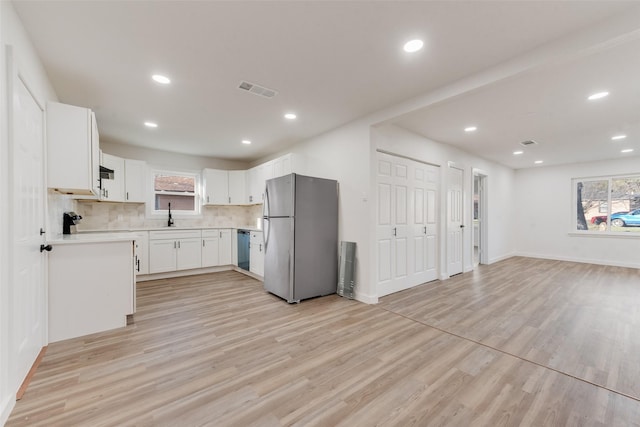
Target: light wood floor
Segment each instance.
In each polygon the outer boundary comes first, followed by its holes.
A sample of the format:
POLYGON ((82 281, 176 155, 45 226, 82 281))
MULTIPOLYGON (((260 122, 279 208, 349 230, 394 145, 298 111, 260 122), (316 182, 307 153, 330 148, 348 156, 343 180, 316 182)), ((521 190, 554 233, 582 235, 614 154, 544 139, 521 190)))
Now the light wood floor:
POLYGON ((462 426, 589 426, 640 425, 640 331, 640 274, 637 270, 518 258, 513 258, 443 282, 434 282, 383 298, 377 307, 330 296, 290 305, 263 291, 260 283, 235 272, 228 272, 143 283, 138 285, 138 311, 133 325, 118 330, 51 344, 24 397, 17 404, 6 426, 202 426, 274 426, 287 425, 332 426, 414 426, 439 425, 462 426))

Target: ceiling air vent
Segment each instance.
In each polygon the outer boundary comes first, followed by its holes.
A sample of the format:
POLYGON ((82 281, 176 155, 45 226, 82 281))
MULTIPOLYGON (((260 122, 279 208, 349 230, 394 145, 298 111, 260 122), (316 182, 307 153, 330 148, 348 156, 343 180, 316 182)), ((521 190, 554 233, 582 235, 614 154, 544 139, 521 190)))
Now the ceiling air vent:
POLYGON ((238 87, 240 89, 262 97, 268 98, 272 98, 277 95, 277 91, 245 81, 242 81, 238 87))
POLYGON ((525 146, 537 145, 538 143, 536 141, 530 140, 527 140, 520 142, 520 145, 525 146))

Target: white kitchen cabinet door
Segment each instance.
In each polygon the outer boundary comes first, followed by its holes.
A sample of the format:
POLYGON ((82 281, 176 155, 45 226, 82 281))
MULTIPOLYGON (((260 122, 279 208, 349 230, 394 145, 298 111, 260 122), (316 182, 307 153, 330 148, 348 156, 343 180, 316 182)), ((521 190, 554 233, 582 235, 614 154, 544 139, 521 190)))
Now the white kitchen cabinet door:
POLYGON ((149 241, 148 232, 139 232, 134 242, 135 244, 135 263, 134 268, 136 275, 143 274, 149 274, 149 241))
POLYGON ((248 187, 248 203, 253 204, 262 203, 261 196, 260 197, 261 192, 259 183, 260 171, 261 166, 256 166, 256 167, 249 169, 247 174, 248 182, 247 189, 248 187))
POLYGON ((228 171, 228 188, 229 204, 234 205, 242 205, 247 204, 247 194, 246 190, 247 188, 246 179, 247 175, 247 171, 243 170, 238 170, 234 171, 228 171))
POLYGON ((290 174, 292 173, 292 160, 293 154, 288 154, 273 160, 273 178, 278 177, 290 174))
POLYGON ((125 172, 124 165, 124 159, 122 158, 105 153, 103 153, 101 165, 114 171, 113 179, 101 179, 102 187, 101 200, 122 202, 125 198, 125 192, 124 188, 125 184, 124 173, 125 172))
POLYGON ((98 196, 100 191, 99 186, 99 138, 95 116, 90 109, 48 101, 46 114, 47 154, 47 187, 66 194, 98 196))
POLYGON ((202 267, 202 261, 201 238, 191 238, 189 239, 181 239, 177 241, 177 254, 176 269, 180 270, 198 268, 202 267))
POLYGON ((229 178, 228 171, 224 170, 208 169, 203 169, 204 189, 204 205, 229 205, 229 178))
POLYGON ((158 273, 171 271, 175 271, 177 266, 176 257, 177 244, 175 239, 168 239, 164 240, 149 240, 149 274, 158 273))
POLYGON ((219 246, 220 236, 217 230, 203 230, 202 245, 202 255, 201 259, 202 267, 211 267, 220 265, 219 260, 219 246))
POLYGON ((146 162, 138 160, 125 159, 124 163, 125 173, 125 202, 142 203, 146 202, 145 193, 146 162))
POLYGON ((219 231, 220 232, 219 249, 219 265, 229 265, 233 263, 232 250, 232 230, 228 229, 224 229, 219 231))
POLYGON ((263 237, 262 232, 252 231, 250 235, 250 272, 251 272, 260 276, 264 276, 264 248, 263 237))

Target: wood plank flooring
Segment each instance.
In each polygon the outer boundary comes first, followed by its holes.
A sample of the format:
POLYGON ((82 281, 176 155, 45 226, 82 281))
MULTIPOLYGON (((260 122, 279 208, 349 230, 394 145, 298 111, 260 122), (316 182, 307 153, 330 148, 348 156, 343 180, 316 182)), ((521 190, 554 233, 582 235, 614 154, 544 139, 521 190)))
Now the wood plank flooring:
POLYGON ((513 258, 443 282, 435 282, 383 298, 377 307, 330 296, 290 305, 262 290, 261 283, 236 272, 225 272, 138 284, 138 309, 133 324, 118 330, 51 344, 27 391, 16 406, 6 426, 424 426, 431 425, 470 426, 564 425, 587 426, 640 425, 638 353, 640 338, 636 329, 640 312, 640 276, 636 270, 517 258, 513 258))

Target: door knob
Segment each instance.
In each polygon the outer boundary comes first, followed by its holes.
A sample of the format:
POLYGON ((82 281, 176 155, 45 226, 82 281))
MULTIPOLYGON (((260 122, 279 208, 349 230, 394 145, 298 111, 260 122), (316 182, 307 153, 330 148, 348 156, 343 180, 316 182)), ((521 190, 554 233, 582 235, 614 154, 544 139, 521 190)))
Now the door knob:
POLYGON ((52 246, 51 245, 47 245, 41 244, 40 247, 40 252, 47 251, 49 251, 48 252, 52 250, 52 246))
POLYGON ((464 225, 460 225, 460 227, 461 229, 465 227, 464 225))

